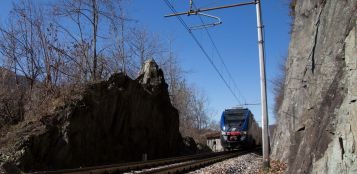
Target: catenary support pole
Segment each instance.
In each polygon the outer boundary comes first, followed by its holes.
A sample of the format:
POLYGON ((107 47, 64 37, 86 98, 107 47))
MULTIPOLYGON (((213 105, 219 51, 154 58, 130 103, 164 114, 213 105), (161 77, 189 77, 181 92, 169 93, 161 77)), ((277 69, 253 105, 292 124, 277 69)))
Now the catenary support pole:
POLYGON ((257 17, 258 39, 259 56, 260 72, 260 76, 261 92, 261 96, 262 128, 262 138, 263 160, 263 168, 266 168, 265 169, 270 167, 269 153, 268 126, 268 121, 267 102, 266 85, 265 64, 264 44, 263 35, 263 29, 261 13, 261 2, 260 0, 256 0, 256 11, 257 17))
POLYGON ((264 45, 263 34, 263 29, 261 13, 261 0, 254 0, 254 1, 236 4, 222 6, 202 9, 192 10, 191 8, 189 11, 170 14, 165 16, 165 17, 169 17, 183 15, 196 14, 199 12, 215 10, 234 7, 241 6, 256 4, 256 8, 257 19, 258 37, 259 59, 260 69, 260 77, 261 91, 261 95, 262 129, 262 138, 263 160, 263 166, 264 170, 270 167, 269 153, 270 147, 269 143, 268 122, 267 100, 266 87, 265 63, 264 45))

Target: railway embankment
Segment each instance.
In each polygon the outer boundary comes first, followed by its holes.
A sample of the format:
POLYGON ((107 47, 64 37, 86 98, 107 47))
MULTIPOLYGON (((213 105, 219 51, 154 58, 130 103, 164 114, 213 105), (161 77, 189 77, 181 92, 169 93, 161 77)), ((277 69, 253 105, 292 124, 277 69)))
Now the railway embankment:
POLYGON ((108 80, 88 85, 79 93, 73 95, 77 96, 57 107, 53 114, 39 117, 38 119, 26 120, 9 129, 0 139, 0 162, 4 171, 13 172, 19 169, 26 172, 52 170, 90 166, 142 160, 143 156, 149 160, 174 156, 179 154, 182 146, 182 140, 179 130, 179 119, 178 112, 171 104, 163 74, 154 61, 150 60, 143 67, 137 79, 131 79, 123 74, 114 74, 108 80))
POLYGON ((277 126, 272 144, 272 157, 288 163, 288 173, 357 173, 357 126, 357 87, 357 0, 342 1, 326 0, 291 0, 291 14, 294 18, 291 34, 291 38, 286 66, 286 75, 283 90, 283 98, 278 110, 277 121, 277 126))
POLYGON ((209 166, 204 167, 191 172, 188 174, 219 174, 223 173, 232 174, 236 173, 243 174, 258 174, 261 166, 262 161, 262 157, 260 154, 252 153, 247 153, 249 154, 244 154, 236 157, 213 164, 209 166))

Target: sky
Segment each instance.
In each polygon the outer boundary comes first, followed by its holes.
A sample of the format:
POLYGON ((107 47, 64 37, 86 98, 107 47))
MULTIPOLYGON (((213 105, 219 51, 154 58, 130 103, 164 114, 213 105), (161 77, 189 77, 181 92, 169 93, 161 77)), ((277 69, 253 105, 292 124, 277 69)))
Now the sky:
MULTIPOLYGON (((260 88, 259 65, 257 38, 257 33, 256 10, 255 5, 244 6, 205 12, 207 14, 216 16, 221 19, 222 24, 214 27, 207 28, 211 35, 218 49, 225 64, 237 86, 236 88, 224 68, 208 37, 205 29, 193 30, 193 32, 226 80, 238 97, 239 101, 236 100, 187 31, 175 17, 165 18, 164 15, 172 13, 163 0, 131 0, 127 7, 127 11, 130 18, 135 19, 141 25, 147 28, 148 30, 157 34, 164 40, 173 39, 172 48, 185 72, 185 77, 188 83, 196 88, 201 93, 206 96, 208 104, 209 112, 214 120, 219 120, 221 114, 225 109, 234 107, 244 103, 251 104, 260 103, 260 88)), ((266 66, 268 100, 269 122, 271 124, 275 123, 273 112, 274 102, 273 87, 271 81, 280 74, 279 67, 287 53, 290 37, 289 33, 291 20, 288 14, 288 0, 276 0, 274 1, 262 0, 262 9, 263 21, 265 32, 266 66)), ((214 0, 194 0, 195 5, 199 8, 211 7, 246 2, 250 0, 226 0, 222 1, 214 0)), ((11 8, 12 0, 0 0, 0 18, 1 22, 5 21, 11 8)), ((178 12, 189 10, 189 0, 171 0, 170 1, 178 12)), ((181 16, 188 26, 193 26, 200 25, 201 21, 197 15, 181 16)), ((261 119, 261 105, 246 105, 252 112, 259 124, 261 119)), ((207 23, 216 21, 203 16, 202 19, 207 23)))
MULTIPOLYGON (((164 15, 172 13, 163 0, 133 0, 131 7, 133 12, 129 14, 150 30, 159 33, 163 36, 169 38, 174 38, 173 48, 183 68, 187 71, 186 77, 189 83, 193 85, 204 93, 208 99, 209 106, 212 110, 213 118, 218 120, 223 110, 229 108, 237 106, 242 103, 253 104, 260 103, 260 87, 259 64, 257 37, 257 33, 256 10, 255 5, 251 5, 211 11, 205 13, 219 17, 223 24, 208 29, 220 53, 238 88, 235 88, 218 57, 204 29, 200 30, 192 30, 215 63, 239 98, 240 103, 235 99, 208 61, 200 49, 195 43, 186 30, 175 17, 165 18, 164 15)), ((275 123, 273 111, 274 103, 273 87, 271 81, 280 74, 279 67, 287 53, 290 37, 289 33, 291 20, 288 14, 288 0, 278 0, 272 1, 262 0, 262 7, 263 23, 265 30, 266 66, 269 120, 270 124, 275 123)), ((202 8, 233 4, 248 1, 236 0, 227 0, 223 1, 211 0, 193 0, 198 8, 202 8)), ((169 0, 178 12, 189 10, 189 1, 169 0)), ((189 26, 195 26, 200 24, 199 17, 194 15, 188 16, 181 16, 189 26)), ((255 116, 256 120, 260 123, 261 117, 261 105, 246 105, 251 110, 255 116)), ((207 24, 212 20, 202 17, 207 24)))

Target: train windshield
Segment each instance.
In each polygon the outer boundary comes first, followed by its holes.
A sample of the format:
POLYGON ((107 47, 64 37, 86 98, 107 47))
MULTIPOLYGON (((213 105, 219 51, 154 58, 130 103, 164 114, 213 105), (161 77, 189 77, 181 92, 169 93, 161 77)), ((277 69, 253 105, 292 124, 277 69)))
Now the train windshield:
POLYGON ((226 126, 226 131, 236 131, 240 130, 244 123, 245 117, 243 113, 226 113, 224 118, 225 128, 226 126))

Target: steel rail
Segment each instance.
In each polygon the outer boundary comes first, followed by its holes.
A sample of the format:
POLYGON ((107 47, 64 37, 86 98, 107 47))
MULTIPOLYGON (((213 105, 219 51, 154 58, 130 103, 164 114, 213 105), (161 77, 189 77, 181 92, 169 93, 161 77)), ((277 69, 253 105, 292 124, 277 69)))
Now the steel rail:
POLYGON ((163 174, 182 173, 187 172, 212 164, 218 162, 244 154, 251 152, 249 151, 239 151, 241 152, 237 152, 229 154, 222 155, 205 159, 198 160, 189 162, 190 163, 186 163, 174 166, 170 166, 154 170, 141 172, 141 173, 146 174, 163 174))
POLYGON ((90 167, 73 169, 69 169, 54 171, 37 172, 34 174, 57 174, 61 173, 66 174, 112 174, 129 172, 134 171, 141 173, 150 174, 155 173, 156 174, 180 173, 189 171, 221 161, 227 159, 240 155, 249 153, 257 150, 262 148, 256 148, 249 150, 244 150, 229 152, 208 153, 204 154, 186 156, 171 158, 161 159, 144 162, 137 162, 108 165, 90 167), (174 165, 177 163, 181 163, 183 164, 174 165))
POLYGON ((133 170, 140 170, 142 169, 165 165, 182 162, 186 161, 199 159, 212 157, 213 156, 219 156, 230 153, 228 152, 217 152, 215 153, 207 153, 195 155, 183 156, 171 158, 167 158, 154 160, 150 160, 145 162, 136 162, 124 163, 108 165, 97 166, 80 168, 72 169, 67 169, 52 171, 47 171, 35 172, 32 174, 71 174, 88 173, 95 174, 108 173, 112 173, 125 172, 133 170))

